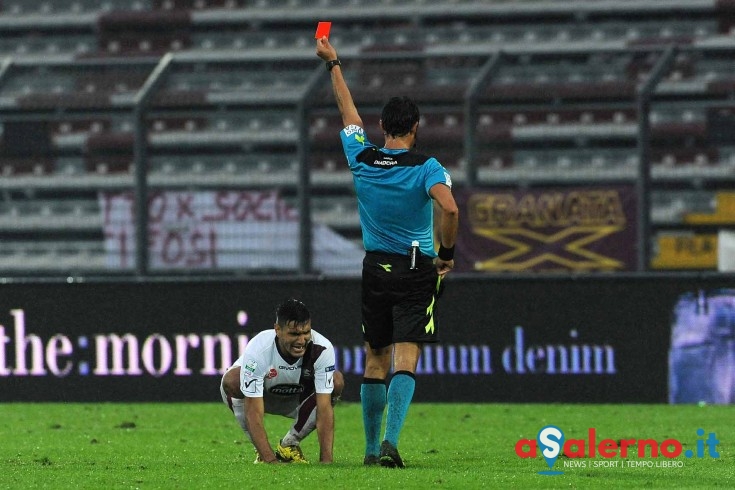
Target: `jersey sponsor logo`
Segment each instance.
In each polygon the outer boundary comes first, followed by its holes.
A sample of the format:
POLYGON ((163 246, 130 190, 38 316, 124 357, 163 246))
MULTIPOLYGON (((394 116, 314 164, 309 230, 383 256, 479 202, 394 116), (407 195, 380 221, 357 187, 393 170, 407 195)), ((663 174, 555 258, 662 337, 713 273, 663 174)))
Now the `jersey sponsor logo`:
POLYGON ((276 395, 288 396, 300 394, 304 391, 304 387, 299 384, 280 384, 269 388, 269 393, 276 395))
POLYGON ((280 365, 279 364, 278 369, 283 370, 291 371, 294 370, 299 369, 299 366, 292 366, 280 365))
POLYGON ((377 166, 379 166, 388 167, 397 165, 398 163, 397 161, 393 159, 388 157, 388 158, 381 160, 374 160, 372 164, 372 165, 377 166))
POLYGON ((247 372, 251 374, 253 374, 255 371, 258 365, 257 361, 250 359, 245 364, 243 369, 247 372))
MULTIPOLYGON (((363 133, 363 128, 357 125, 349 125, 343 129, 345 136, 349 137, 350 136, 357 133, 358 135, 362 135, 363 133)), ((362 141, 356 137, 359 141, 364 142, 364 138, 363 136, 362 141)))
POLYGON ((325 372, 330 372, 335 371, 335 365, 332 365, 325 368, 325 372))
POLYGON ((445 171, 444 174, 445 178, 445 182, 447 186, 451 188, 452 187, 452 183, 450 174, 449 173, 445 171))

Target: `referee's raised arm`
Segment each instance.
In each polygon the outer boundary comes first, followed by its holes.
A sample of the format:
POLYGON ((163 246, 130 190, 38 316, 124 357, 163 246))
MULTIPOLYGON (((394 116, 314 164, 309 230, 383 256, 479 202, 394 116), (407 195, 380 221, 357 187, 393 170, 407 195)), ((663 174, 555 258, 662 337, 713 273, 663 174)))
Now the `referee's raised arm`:
POLYGON ((329 42, 327 36, 317 39, 316 53, 319 57, 326 62, 326 66, 330 73, 336 102, 342 118, 343 126, 356 125, 362 127, 364 126, 355 106, 354 102, 341 70, 341 64, 335 49, 329 42))

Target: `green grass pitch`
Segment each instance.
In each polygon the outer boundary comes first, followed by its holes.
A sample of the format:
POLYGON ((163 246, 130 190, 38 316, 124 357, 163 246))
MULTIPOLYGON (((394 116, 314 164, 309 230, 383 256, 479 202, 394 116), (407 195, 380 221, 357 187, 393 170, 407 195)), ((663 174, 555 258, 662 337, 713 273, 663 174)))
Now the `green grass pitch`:
MULTIPOLYGON (((225 406, 220 403, 122 404, 46 404, 7 403, 0 405, 0 488, 91 488, 267 489, 275 488, 351 489, 596 488, 735 488, 735 428, 732 406, 524 404, 413 404, 398 447, 408 467, 404 470, 362 466, 363 444, 361 413, 359 403, 339 403, 336 408, 335 464, 329 465, 253 465, 254 452, 225 406), (717 435, 719 457, 687 458, 609 458, 617 467, 592 467, 606 458, 581 459, 559 458, 552 469, 564 472, 556 476, 542 476, 538 472, 550 469, 542 457, 519 459, 514 448, 518 439, 534 439, 541 428, 553 424, 563 429, 566 438, 584 439, 590 428, 595 428, 599 439, 651 438, 660 441, 672 438, 681 441, 684 450, 697 450, 699 428, 717 435), (654 466, 625 467, 626 461, 650 461, 654 466), (654 465, 660 461, 676 461, 682 464, 674 468, 654 465), (585 461, 584 467, 571 465, 585 461)), ((266 425, 273 444, 287 431, 289 419, 267 415, 266 425)), ((317 460, 318 450, 314 433, 302 444, 307 458, 317 460)))

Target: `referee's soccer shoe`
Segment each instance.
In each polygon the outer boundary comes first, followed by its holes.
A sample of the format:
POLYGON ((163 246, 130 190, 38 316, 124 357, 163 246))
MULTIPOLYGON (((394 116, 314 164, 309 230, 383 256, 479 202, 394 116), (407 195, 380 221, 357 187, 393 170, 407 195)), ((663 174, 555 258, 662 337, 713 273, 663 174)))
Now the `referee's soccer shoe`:
POLYGON ((406 468, 400 456, 396 447, 385 439, 381 444, 380 451, 379 462, 381 466, 391 468, 406 468))

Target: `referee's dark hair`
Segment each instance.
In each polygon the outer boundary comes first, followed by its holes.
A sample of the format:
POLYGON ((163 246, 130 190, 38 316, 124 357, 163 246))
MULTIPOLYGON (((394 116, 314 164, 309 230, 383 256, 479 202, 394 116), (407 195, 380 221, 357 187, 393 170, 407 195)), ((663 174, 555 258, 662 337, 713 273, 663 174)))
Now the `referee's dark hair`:
POLYGON ((287 299, 278 306, 276 310, 276 322, 279 326, 283 327, 292 322, 296 325, 302 325, 306 323, 310 320, 310 313, 306 306, 300 301, 296 299, 287 299))
POLYGON ((407 135, 420 118, 419 108, 413 100, 405 95, 401 97, 394 97, 390 98, 383 108, 381 116, 382 127, 386 134, 392 137, 399 137, 407 135))

